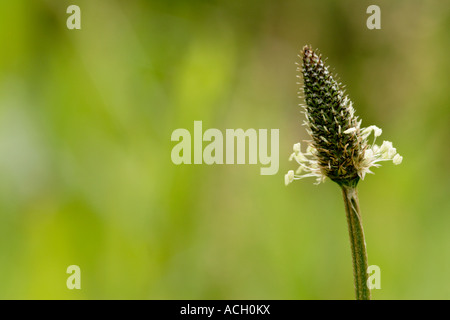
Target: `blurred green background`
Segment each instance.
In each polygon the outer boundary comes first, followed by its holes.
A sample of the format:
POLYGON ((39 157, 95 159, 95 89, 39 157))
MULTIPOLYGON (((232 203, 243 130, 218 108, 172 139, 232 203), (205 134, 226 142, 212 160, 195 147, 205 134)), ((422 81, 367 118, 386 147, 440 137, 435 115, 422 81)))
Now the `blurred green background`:
POLYGON ((295 165, 287 161, 294 143, 308 138, 300 114, 296 67, 297 55, 306 43, 320 50, 346 87, 364 126, 374 124, 384 129, 381 138, 392 141, 404 160, 400 167, 388 162, 359 184, 359 193, 370 263, 381 267, 381 290, 373 290, 373 299, 450 299, 450 197, 449 143, 450 139, 450 1, 323 1, 215 0, 209 1, 17 0, 0 2, 0 246, 0 299, 354 299, 351 257, 344 208, 339 188, 330 181, 315 187, 313 178, 284 187, 284 174, 295 165), (260 176, 260 165, 174 165, 171 160, 171 132, 180 127, 193 131, 193 120, 203 120, 203 129, 280 128, 280 169, 276 176, 260 176), (381 30, 366 29, 366 8, 373 3, 381 6, 381 30), (66 289, 66 267, 75 263, 81 267, 81 290, 66 289), (67 30, 67 8, 71 4, 80 5, 82 30, 67 30))

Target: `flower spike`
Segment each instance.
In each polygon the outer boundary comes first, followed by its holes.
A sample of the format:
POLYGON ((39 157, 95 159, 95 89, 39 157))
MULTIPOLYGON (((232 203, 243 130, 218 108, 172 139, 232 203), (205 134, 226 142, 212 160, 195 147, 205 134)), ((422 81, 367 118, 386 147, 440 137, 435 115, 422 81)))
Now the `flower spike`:
POLYGON ((306 152, 302 153, 300 143, 296 143, 293 148, 294 153, 289 157, 290 161, 295 160, 299 165, 296 175, 292 170, 286 175, 285 180, 286 185, 293 181, 307 177, 316 177, 316 183, 320 183, 329 178, 340 185, 356 186, 359 180, 364 178, 367 173, 372 173, 370 168, 379 166, 378 162, 392 160, 394 164, 400 164, 403 159, 389 141, 384 141, 381 146, 376 145, 374 140, 382 134, 382 129, 373 125, 361 129, 361 122, 355 114, 352 102, 345 93, 342 84, 337 82, 329 71, 329 67, 325 65, 321 57, 314 52, 310 46, 304 46, 301 56, 302 61, 303 91, 305 101, 304 110, 306 118, 305 124, 312 139, 308 144, 306 152), (373 141, 368 141, 373 132, 373 141))

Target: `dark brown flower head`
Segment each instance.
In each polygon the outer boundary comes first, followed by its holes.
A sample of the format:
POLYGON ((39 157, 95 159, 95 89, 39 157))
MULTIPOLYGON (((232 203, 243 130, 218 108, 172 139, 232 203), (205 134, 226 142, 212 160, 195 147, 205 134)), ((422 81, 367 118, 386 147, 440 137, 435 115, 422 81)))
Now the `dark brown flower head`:
POLYGON ((366 173, 371 173, 369 167, 378 166, 377 162, 387 160, 393 160, 395 164, 400 163, 402 159, 390 142, 384 141, 382 146, 375 145, 375 140, 370 144, 367 139, 373 131, 375 138, 381 134, 381 129, 375 126, 370 126, 366 128, 360 128, 361 122, 355 114, 351 101, 345 93, 342 84, 337 82, 330 73, 329 69, 324 63, 320 55, 316 54, 309 46, 305 46, 301 53, 302 65, 299 69, 302 73, 305 105, 303 105, 306 117, 305 123, 312 140, 308 141, 309 147, 305 153, 301 152, 300 143, 294 145, 294 152, 291 156, 291 160, 295 159, 300 165, 295 175, 291 169, 285 177, 286 184, 298 179, 311 176, 316 178, 319 183, 327 177, 339 184, 356 186, 360 178, 363 179, 366 173))
POLYGON ((308 131, 312 138, 312 144, 316 150, 319 166, 323 174, 339 184, 350 183, 357 183, 359 179, 357 165, 364 160, 364 146, 360 131, 360 123, 354 113, 351 101, 345 95, 341 84, 336 81, 330 73, 328 67, 324 65, 323 60, 308 46, 304 46, 302 54, 302 71, 304 86, 305 109, 308 131), (348 129, 354 129, 352 134, 344 134, 348 129))

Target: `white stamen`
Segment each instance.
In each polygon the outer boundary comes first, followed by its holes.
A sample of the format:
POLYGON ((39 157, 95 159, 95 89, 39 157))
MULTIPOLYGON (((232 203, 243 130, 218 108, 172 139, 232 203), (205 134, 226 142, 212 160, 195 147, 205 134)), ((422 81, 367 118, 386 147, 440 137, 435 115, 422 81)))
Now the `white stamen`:
POLYGON ((393 163, 396 165, 400 164, 401 162, 402 164, 403 157, 398 154, 396 154, 393 159, 393 163))

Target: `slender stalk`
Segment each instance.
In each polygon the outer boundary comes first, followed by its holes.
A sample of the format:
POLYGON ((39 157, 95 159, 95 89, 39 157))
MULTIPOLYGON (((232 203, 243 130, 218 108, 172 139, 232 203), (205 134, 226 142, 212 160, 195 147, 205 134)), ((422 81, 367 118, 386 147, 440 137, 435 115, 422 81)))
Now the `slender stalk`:
POLYGON ((356 186, 349 186, 341 185, 342 189, 349 231, 350 240, 352 255, 354 279, 356 295, 356 300, 370 300, 371 296, 370 289, 367 284, 368 274, 367 275, 368 262, 364 234, 360 212, 358 196, 356 186))

